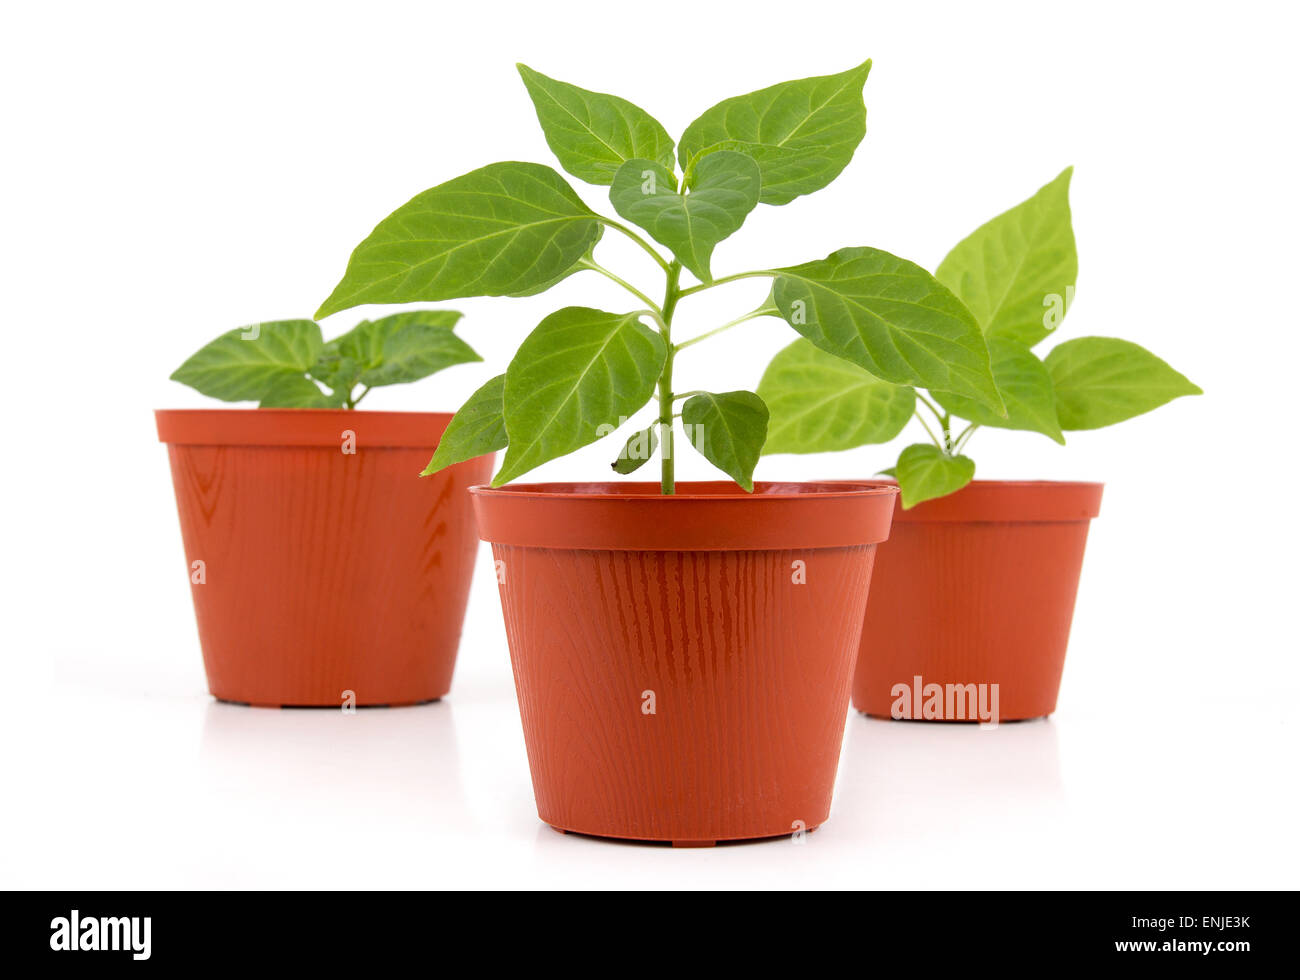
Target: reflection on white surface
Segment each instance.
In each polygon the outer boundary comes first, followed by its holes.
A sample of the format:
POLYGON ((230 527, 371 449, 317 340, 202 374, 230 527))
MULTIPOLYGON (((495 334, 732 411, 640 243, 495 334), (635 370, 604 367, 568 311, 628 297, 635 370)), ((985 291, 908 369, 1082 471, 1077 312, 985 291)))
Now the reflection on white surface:
POLYGON ((972 724, 909 722, 874 719, 851 711, 831 820, 849 822, 876 839, 950 834, 957 825, 969 830, 982 823, 1007 828, 1023 823, 1039 829, 1062 818, 1066 806, 1056 725, 1049 719, 1010 723, 986 730, 972 724))
POLYGON ((465 824, 467 811, 453 705, 447 701, 399 708, 362 708, 349 714, 337 709, 272 709, 213 702, 205 710, 199 759, 200 773, 207 788, 231 800, 243 800, 253 813, 270 798, 281 813, 290 810, 316 821, 374 823, 378 814, 389 827, 433 830, 465 824))

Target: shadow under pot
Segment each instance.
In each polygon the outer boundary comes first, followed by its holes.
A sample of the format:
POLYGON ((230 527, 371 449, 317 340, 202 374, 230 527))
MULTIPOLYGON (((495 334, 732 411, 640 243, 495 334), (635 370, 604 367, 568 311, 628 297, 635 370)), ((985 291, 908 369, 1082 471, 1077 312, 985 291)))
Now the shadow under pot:
POLYGON ((888 535, 896 488, 821 484, 756 484, 752 496, 729 482, 678 483, 676 495, 662 496, 657 483, 543 484, 472 488, 480 535, 491 542, 537 807, 541 820, 561 831, 705 847, 719 841, 788 836, 818 827, 829 811, 875 549, 888 535))
POLYGON ((1090 520, 1099 514, 1102 483, 975 481, 955 493, 895 513, 890 541, 879 550, 875 583, 868 602, 852 700, 858 710, 874 717, 915 720, 991 722, 1030 719, 1048 715, 1055 711, 1090 520))
POLYGON ((474 459, 425 478, 419 478, 451 416, 447 414, 294 409, 156 411, 159 439, 167 444, 209 691, 217 699, 263 706, 401 705, 437 700, 450 688, 477 546, 468 488, 491 474, 492 456, 474 459))

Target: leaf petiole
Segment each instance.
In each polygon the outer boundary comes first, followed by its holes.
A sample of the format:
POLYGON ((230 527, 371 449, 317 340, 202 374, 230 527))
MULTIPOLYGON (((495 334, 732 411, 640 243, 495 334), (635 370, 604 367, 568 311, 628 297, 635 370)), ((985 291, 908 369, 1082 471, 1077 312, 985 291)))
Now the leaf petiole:
POLYGON ((973 434, 980 426, 976 423, 970 423, 956 438, 954 442, 953 453, 955 454, 960 453, 973 434))
POLYGON ((779 315, 779 311, 773 306, 764 306, 709 331, 675 345, 675 349, 679 351, 748 321, 765 316, 779 315))
MULTIPOLYGON (((935 446, 941 449, 945 448, 926 422, 923 416, 917 411, 914 417, 918 420, 935 446)), ((925 399, 917 393, 923 402, 925 399)))
POLYGON ((595 261, 583 258, 576 264, 581 268, 596 271, 617 284, 646 304, 657 320, 662 323, 662 311, 657 303, 636 287, 612 271, 595 261))
POLYGON ((775 278, 778 273, 771 270, 756 270, 758 271, 743 272, 717 278, 709 282, 686 288, 680 291, 680 296, 685 297, 717 286, 744 279, 755 278, 775 278))
POLYGON ((628 237, 641 247, 667 274, 671 268, 670 263, 663 258, 656 249, 632 229, 619 222, 601 215, 597 215, 598 220, 605 225, 618 231, 628 237))

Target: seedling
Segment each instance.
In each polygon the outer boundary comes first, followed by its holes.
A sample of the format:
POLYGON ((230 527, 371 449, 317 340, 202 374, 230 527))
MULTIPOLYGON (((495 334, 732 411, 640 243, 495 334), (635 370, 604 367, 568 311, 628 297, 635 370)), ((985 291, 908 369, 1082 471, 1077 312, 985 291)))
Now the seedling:
POLYGON ((1077 260, 1068 196, 1072 169, 1067 169, 1035 195, 980 227, 951 250, 936 270, 936 278, 955 294, 980 323, 991 358, 993 375, 1006 412, 1002 414, 958 391, 931 388, 927 397, 924 384, 901 384, 861 363, 847 364, 805 341, 796 341, 776 355, 757 388, 772 414, 764 454, 825 452, 893 440, 915 416, 932 440, 906 446, 888 473, 898 479, 904 508, 954 492, 973 480, 976 463, 963 452, 972 436, 982 426, 1032 431, 1064 444, 1064 432, 1100 428, 1146 413, 1180 396, 1200 394, 1202 390, 1155 355, 1128 341, 1105 337, 1081 337, 1058 344, 1041 361, 1032 349, 1056 331, 1074 297, 1077 260))
POLYGON ((381 222, 354 251, 343 277, 316 315, 320 318, 361 304, 441 301, 458 297, 533 295, 577 273, 592 272, 613 280, 637 300, 627 313, 572 306, 552 313, 525 339, 505 371, 475 392, 449 425, 425 474, 490 451, 507 450, 494 487, 595 441, 657 396, 659 414, 651 427, 628 437, 614 470, 631 473, 657 449, 661 457, 660 490, 673 494, 675 421, 691 427, 691 445, 748 491, 768 431, 769 409, 754 391, 676 391, 672 385, 675 357, 703 339, 762 316, 780 316, 827 357, 890 382, 952 392, 996 415, 1003 411, 980 324, 947 287, 919 266, 878 249, 854 246, 802 265, 713 275, 713 252, 759 204, 781 205, 825 187, 845 168, 865 133, 864 88, 870 61, 841 73, 786 82, 723 101, 691 123, 676 143, 650 114, 621 98, 583 89, 518 66, 547 142, 565 170, 588 183, 608 187, 611 207, 629 225, 591 210, 556 170, 531 162, 493 163, 421 193, 381 222), (723 284, 750 278, 768 278, 773 286, 767 302, 703 334, 678 341, 671 330, 679 302, 723 284), (629 237, 650 257, 663 278, 654 296, 596 260, 594 250, 607 230, 629 237))
POLYGON ((312 320, 291 320, 263 323, 229 331, 196 352, 170 376, 210 397, 228 401, 256 401, 262 408, 355 408, 372 388, 420 380, 453 365, 482 360, 453 330, 461 314, 447 309, 401 313, 373 321, 366 320, 330 342, 324 342, 320 327, 312 320))

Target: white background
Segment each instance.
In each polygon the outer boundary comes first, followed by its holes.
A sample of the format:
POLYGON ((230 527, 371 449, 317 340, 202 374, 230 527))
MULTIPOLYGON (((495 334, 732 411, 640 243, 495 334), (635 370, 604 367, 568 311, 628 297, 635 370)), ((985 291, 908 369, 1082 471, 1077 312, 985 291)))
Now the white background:
MULTIPOLYGON (((775 887, 1296 887, 1297 697, 1294 381, 1297 359, 1294 14, 1285 3, 701 3, 665 5, 497 1, 463 4, 42 4, 6 6, 0 28, 4 352, 3 709, 0 713, 0 887, 775 887), (1103 515, 1094 523, 1059 710, 1050 721, 976 729, 875 722, 850 714, 832 819, 809 839, 685 852, 559 836, 536 820, 495 589, 480 559, 454 690, 442 705, 356 713, 257 710, 216 704, 206 694, 164 448, 156 442, 152 409, 207 404, 166 375, 211 336, 251 321, 311 315, 373 223, 420 190, 499 158, 552 162, 513 63, 643 104, 675 134, 714 101, 781 80, 843 70, 870 55, 868 138, 833 187, 780 208, 760 207, 715 256, 715 273, 805 261, 847 244, 874 244, 932 267, 959 238, 1071 165, 1081 278, 1064 336, 1121 335, 1156 351, 1207 391, 1117 428, 1073 435, 1066 449, 1034 434, 981 431, 970 446, 984 477, 1104 479, 1103 515)), ((539 298, 463 300, 463 334, 487 359, 417 385, 374 392, 367 408, 449 410, 505 364, 518 341, 550 310, 570 303, 625 308, 614 285, 586 274, 539 298)), ((681 389, 753 387, 769 357, 793 336, 780 321, 759 321, 691 350, 678 361, 681 389)), ((864 476, 890 462, 890 449, 874 446, 838 456, 765 459, 759 477, 864 476)), ((678 334, 686 337, 754 306, 767 286, 745 281, 684 304, 678 334)), ((608 441, 536 472, 538 478, 601 479, 613 450, 608 441)), ((647 286, 655 270, 643 256, 611 240, 599 255, 647 286)), ((357 309, 325 322, 332 335, 371 311, 357 309)), ((679 474, 706 478, 707 464, 687 458, 679 474)), ((607 207, 601 188, 578 186, 592 206, 607 207)))

